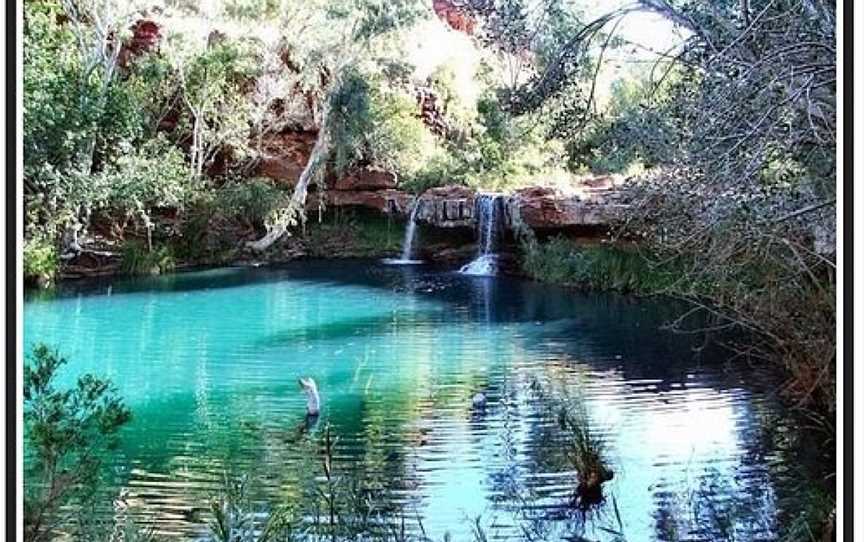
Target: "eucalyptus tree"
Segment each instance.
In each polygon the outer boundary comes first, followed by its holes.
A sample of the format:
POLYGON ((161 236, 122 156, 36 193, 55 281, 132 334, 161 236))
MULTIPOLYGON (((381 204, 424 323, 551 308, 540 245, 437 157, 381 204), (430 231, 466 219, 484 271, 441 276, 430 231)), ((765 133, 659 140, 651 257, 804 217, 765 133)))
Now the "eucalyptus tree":
POLYGON ((220 151, 229 146, 236 153, 243 153, 248 137, 249 102, 244 93, 245 87, 259 75, 252 43, 224 39, 214 30, 201 47, 176 45, 177 41, 183 41, 183 35, 176 36, 169 57, 174 70, 177 93, 189 115, 180 117, 184 124, 179 127, 182 133, 191 133, 189 156, 191 176, 200 178, 205 174, 205 166, 210 165, 220 151))
POLYGON ((349 2, 339 2, 328 0, 316 0, 308 2, 288 2, 283 9, 283 27, 291 27, 291 32, 284 32, 281 48, 283 60, 294 82, 294 86, 307 101, 311 117, 318 132, 308 160, 295 186, 288 204, 273 214, 268 222, 267 235, 247 245, 253 250, 262 251, 284 236, 290 227, 302 219, 309 185, 321 176, 333 150, 333 134, 342 125, 350 125, 357 101, 352 98, 350 90, 360 69, 380 63, 388 57, 396 57, 399 53, 393 46, 393 37, 423 14, 423 5, 413 0, 353 0, 349 2))

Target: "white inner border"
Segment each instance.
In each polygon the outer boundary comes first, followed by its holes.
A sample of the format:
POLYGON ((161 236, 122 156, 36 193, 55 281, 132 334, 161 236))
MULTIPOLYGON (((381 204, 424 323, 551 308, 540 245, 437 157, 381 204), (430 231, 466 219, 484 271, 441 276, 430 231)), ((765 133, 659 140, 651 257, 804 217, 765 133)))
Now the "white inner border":
MULTIPOLYGON (((844 63, 843 0, 839 0, 837 7, 837 129, 837 270, 837 401, 837 505, 836 528, 837 540, 844 540, 843 493, 843 462, 844 454, 843 415, 843 314, 845 297, 843 287, 843 234, 844 230, 843 199, 843 132, 845 113, 843 108, 844 84, 843 69, 844 63)), ((6 261, 5 250, 0 258, 5 274, 15 269, 16 281, 16 405, 22 405, 23 304, 22 261, 23 233, 20 227, 23 214, 23 140, 23 87, 22 50, 23 0, 15 0, 16 60, 16 98, 17 108, 15 119, 17 129, 16 152, 16 216, 17 228, 15 262, 6 261)), ((23 540, 23 431, 23 421, 19 407, 16 425, 16 482, 18 486, 16 494, 16 539, 23 540)), ((856 461, 854 485, 859 496, 854 503, 854 527, 859 536, 864 528, 864 497, 857 491, 864 483, 864 463, 856 461)), ((858 392, 853 398, 855 460, 860 457, 864 443, 861 426, 864 415, 864 394, 858 392)), ((864 117, 861 106, 853 108, 854 156, 864 157, 864 117)), ((855 264, 864 262, 864 216, 854 213, 853 220, 855 264)), ((861 31, 854 36, 855 68, 861 68, 864 54, 864 37, 861 31)), ((864 31, 864 3, 860 3, 854 13, 853 26, 864 31)), ((864 183, 855 190, 853 205, 864 213, 864 183)), ((855 371, 853 385, 855 390, 864 390, 864 365, 855 371)), ((854 69, 854 86, 859 95, 864 85, 864 69, 854 69)), ((5 429, 0 450, 0 462, 7 467, 5 429)), ((0 505, 4 510, 0 524, 5 533, 6 522, 5 493, 0 494, 0 505)), ((3 149, 2 165, 7 167, 5 131, 0 136, 0 145, 3 149)), ((862 306, 862 287, 860 283, 854 294, 854 306, 862 306)), ((864 332, 864 323, 859 317, 854 325, 854 334, 861 337, 864 332)), ((0 41, 0 54, 7 75, 5 39, 0 41)), ((4 387, 0 392, 3 398, 0 413, 4 421, 7 404, 4 387)), ((9 5, 0 15, 0 22, 5 29, 9 5)), ((7 178, 1 188, 5 201, 8 194, 6 188, 11 180, 7 178)), ((5 103, 7 81, 0 89, 0 99, 5 103)), ((4 107, 3 127, 11 117, 4 107)), ((5 239, 5 220, 1 220, 0 231, 5 239)), ((8 302, 4 287, 1 300, 8 302)), ((1 314, 0 321, 5 325, 5 314, 1 314)))

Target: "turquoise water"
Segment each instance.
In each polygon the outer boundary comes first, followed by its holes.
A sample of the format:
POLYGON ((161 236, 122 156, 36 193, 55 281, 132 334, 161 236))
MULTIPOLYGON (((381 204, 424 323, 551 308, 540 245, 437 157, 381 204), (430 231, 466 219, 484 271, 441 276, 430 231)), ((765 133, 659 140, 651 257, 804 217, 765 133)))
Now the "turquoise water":
POLYGON ((300 262, 278 268, 227 268, 130 281, 68 286, 51 298, 28 298, 24 310, 25 352, 36 341, 54 346, 70 361, 61 376, 66 384, 87 371, 111 378, 135 416, 110 467, 114 479, 128 490, 129 509, 136 517, 177 538, 195 539, 205 533, 209 498, 221 489, 226 476, 245 474, 254 478, 255 497, 270 504, 297 497, 298 474, 318 460, 308 442, 329 422, 337 438, 336 462, 355 467, 390 491, 387 498, 411 517, 422 516, 425 532, 439 540, 447 531, 460 541, 471 532, 471 520, 478 517, 492 539, 523 536, 528 523, 552 540, 574 531, 591 540, 648 540, 666 540, 670 522, 684 521, 684 540, 716 540, 717 521, 704 510, 721 510, 740 539, 773 539, 777 525, 777 485, 769 469, 773 451, 762 449, 761 417, 778 409, 768 394, 752 385, 762 377, 725 368, 723 355, 696 355, 690 338, 659 329, 678 310, 669 301, 639 301, 615 295, 588 295, 510 278, 470 277, 420 266, 392 267, 364 261, 300 262), (615 478, 604 487, 605 503, 585 515, 569 507, 578 475, 564 462, 545 406, 534 391, 537 384, 582 400, 592 433, 602 438, 615 478), (322 395, 322 413, 317 425, 304 432, 305 399, 296 381, 302 376, 315 378, 322 395), (472 410, 471 397, 481 391, 489 399, 485 411, 472 410))

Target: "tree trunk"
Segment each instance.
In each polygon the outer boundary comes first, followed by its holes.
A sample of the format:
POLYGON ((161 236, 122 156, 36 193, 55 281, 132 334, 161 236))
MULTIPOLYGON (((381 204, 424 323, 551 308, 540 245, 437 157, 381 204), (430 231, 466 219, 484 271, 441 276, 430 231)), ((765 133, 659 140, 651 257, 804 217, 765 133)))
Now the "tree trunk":
POLYGON ((263 252, 284 236, 296 216, 302 216, 305 211, 305 205, 309 184, 316 176, 323 167, 328 157, 330 145, 326 111, 322 118, 318 135, 307 163, 294 189, 292 196, 285 213, 269 230, 265 236, 258 240, 246 243, 248 247, 257 252, 263 252))

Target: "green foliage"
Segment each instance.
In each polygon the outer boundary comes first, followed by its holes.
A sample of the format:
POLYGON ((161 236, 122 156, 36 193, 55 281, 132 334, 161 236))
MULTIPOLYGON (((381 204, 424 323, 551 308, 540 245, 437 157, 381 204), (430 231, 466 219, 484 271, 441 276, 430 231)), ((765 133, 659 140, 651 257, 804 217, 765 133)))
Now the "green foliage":
POLYGON ((544 384, 536 376, 531 383, 531 392, 541 403, 548 422, 545 434, 538 436, 542 440, 548 440, 554 443, 546 453, 550 456, 544 459, 560 467, 575 470, 578 474, 579 482, 573 503, 577 505, 583 510, 602 502, 602 485, 614 477, 607 455, 606 444, 589 417, 583 397, 579 389, 562 389, 561 383, 552 381, 544 384))
POLYGON ((167 142, 162 135, 146 141, 140 146, 134 149, 128 149, 120 156, 115 163, 100 174, 93 177, 94 183, 100 183, 104 190, 104 207, 122 215, 136 212, 145 213, 152 208, 182 208, 194 195, 201 185, 199 180, 189 176, 181 150, 167 142))
POLYGON ((254 503, 249 499, 246 485, 249 480, 243 478, 226 482, 224 491, 210 502, 212 518, 209 524, 213 542, 266 542, 289 541, 294 539, 293 533, 295 516, 291 507, 278 508, 265 514, 260 513, 254 503))
POLYGON ((34 346, 28 362, 24 365, 23 382, 24 432, 27 454, 25 474, 24 527, 27 540, 34 541, 52 539, 53 516, 63 506, 75 501, 80 502, 90 497, 98 480, 102 454, 118 445, 117 433, 131 418, 131 413, 116 395, 110 382, 88 374, 80 377, 72 388, 60 391, 55 387, 59 369, 67 362, 44 344, 34 346))
POLYGON ((272 212, 284 204, 288 197, 285 191, 277 187, 269 179, 257 178, 246 181, 229 183, 215 191, 214 211, 220 214, 240 220, 246 226, 258 229, 263 228, 265 221, 272 212))
MULTIPOLYGON (((666 147, 676 135, 674 122, 660 104, 650 108, 645 106, 652 89, 645 82, 630 80, 620 80, 613 83, 610 103, 600 116, 591 118, 582 129, 568 135, 566 142, 568 168, 573 171, 584 169, 599 173, 626 173, 636 164, 649 168, 663 163, 666 147)), ((655 105, 659 98, 654 95, 655 105)))
POLYGON ((238 157, 246 154, 248 146, 249 126, 252 105, 243 92, 260 73, 260 64, 255 55, 254 42, 246 40, 230 40, 217 37, 202 50, 185 42, 182 35, 173 40, 170 55, 177 78, 178 91, 185 107, 176 129, 191 136, 190 156, 193 175, 201 176, 224 147, 230 147, 238 157))
POLYGON ((123 248, 120 269, 122 273, 133 276, 148 275, 157 275, 174 270, 176 263, 172 250, 166 246, 157 247, 151 250, 144 244, 137 241, 127 241, 123 248))
POLYGON ((278 0, 226 0, 221 7, 228 19, 250 20, 254 21, 263 17, 277 17, 282 3, 278 0))
POLYGON ((53 279, 58 270, 59 260, 56 246, 51 242, 43 238, 32 238, 24 241, 23 256, 23 270, 25 282, 29 282, 34 281, 41 284, 46 285, 53 279))
POLYGON ((367 42, 373 39, 408 26, 428 14, 423 5, 413 0, 353 0, 349 2, 330 3, 328 11, 332 19, 347 19, 352 21, 352 39, 357 42, 367 42))
MULTIPOLYGON (((476 120, 478 111, 475 103, 467 93, 477 88, 461 88, 467 82, 458 80, 454 67, 450 64, 444 63, 434 69, 428 79, 430 85, 437 95, 446 114, 448 123, 452 124, 456 130, 463 132, 468 131, 476 120)), ((475 77, 474 84, 482 89, 488 86, 488 82, 484 81, 480 77, 475 77)))
POLYGON ((419 191, 434 186, 452 183, 462 184, 483 190, 505 191, 536 182, 538 176, 558 174, 562 171, 557 165, 558 157, 562 152, 555 141, 545 141, 541 127, 532 116, 515 118, 504 110, 496 97, 487 94, 479 99, 475 106, 476 110, 475 120, 468 130, 469 136, 448 142, 431 153, 424 166, 406 183, 412 190, 419 191))
POLYGON ((385 88, 379 79, 351 71, 343 79, 342 83, 331 96, 331 121, 332 161, 335 170, 341 172, 356 164, 368 164, 386 169, 404 177, 410 177, 424 165, 435 148, 434 138, 417 116, 417 107, 414 99, 399 90, 385 88))
POLYGON ((285 204, 290 195, 284 190, 274 185, 270 179, 254 178, 247 180, 230 180, 217 189, 208 187, 197 191, 182 217, 179 234, 168 240, 176 257, 184 260, 202 263, 218 263, 228 261, 236 252, 238 240, 253 232, 257 235, 264 231, 266 222, 271 214, 285 204))
POLYGON ((37 186, 43 176, 83 169, 84 174, 104 159, 112 146, 120 141, 134 140, 140 133, 135 101, 123 84, 109 86, 103 97, 103 76, 99 70, 88 70, 80 54, 75 37, 67 25, 59 23, 63 13, 59 3, 48 0, 26 3, 24 18, 24 133, 25 177, 37 186))
POLYGON ((671 270, 657 267, 642 255, 632 249, 610 246, 582 246, 563 237, 556 237, 544 243, 537 243, 525 249, 522 264, 523 270, 531 277, 538 280, 602 290, 615 290, 647 294, 656 293, 672 284, 675 277, 671 270))
POLYGON ((308 223, 305 239, 309 255, 313 257, 326 258, 336 255, 343 257, 378 257, 391 256, 399 253, 404 235, 402 227, 392 223, 386 218, 368 216, 345 210, 337 209, 320 223, 312 221, 308 223))
POLYGON ((367 78, 355 71, 349 71, 343 78, 342 83, 330 94, 330 135, 332 143, 331 157, 334 168, 338 173, 346 170, 355 162, 361 159, 367 130, 372 128, 371 103, 372 86, 367 78))
POLYGON ((466 184, 468 171, 464 162, 457 157, 443 149, 439 149, 430 158, 421 170, 402 182, 401 186, 415 194, 419 194, 430 188, 450 184, 466 184))
POLYGON ((404 93, 391 91, 373 93, 371 108, 371 130, 367 133, 368 159, 373 164, 394 172, 401 177, 410 177, 420 170, 426 163, 435 150, 436 143, 434 138, 417 115, 417 105, 414 99, 404 93))
POLYGON ((66 227, 80 224, 86 226, 93 212, 122 220, 133 215, 148 223, 150 208, 169 206, 180 207, 194 188, 184 176, 185 160, 182 151, 162 137, 154 137, 158 114, 156 104, 167 96, 166 70, 150 69, 134 70, 125 77, 111 77, 109 72, 86 64, 81 52, 83 46, 73 32, 73 26, 64 20, 62 7, 54 1, 29 2, 25 8, 25 53, 24 123, 26 228, 30 234, 54 240, 66 227))

